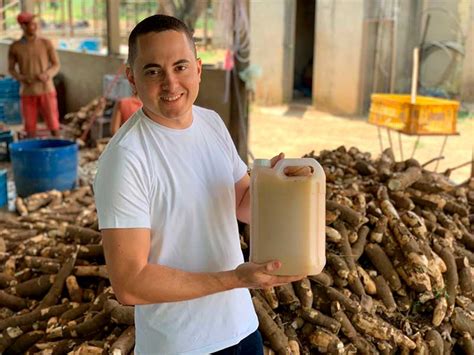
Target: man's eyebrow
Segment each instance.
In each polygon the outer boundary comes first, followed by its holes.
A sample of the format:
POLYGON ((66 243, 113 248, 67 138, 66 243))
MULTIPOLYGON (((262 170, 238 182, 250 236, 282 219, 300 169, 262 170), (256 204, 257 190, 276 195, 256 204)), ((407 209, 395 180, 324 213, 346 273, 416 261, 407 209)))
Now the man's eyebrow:
POLYGON ((142 69, 145 70, 149 68, 161 68, 161 66, 155 63, 151 63, 144 65, 142 69))
MULTIPOLYGON (((161 66, 159 64, 155 63, 150 63, 145 65, 144 65, 142 70, 145 70, 151 68, 161 68, 161 66)), ((189 60, 185 59, 181 59, 172 64, 174 65, 173 66, 184 64, 186 64, 190 62, 189 60)))
POLYGON ((172 65, 174 66, 182 64, 186 64, 189 63, 189 60, 185 59, 181 59, 177 61, 172 65))

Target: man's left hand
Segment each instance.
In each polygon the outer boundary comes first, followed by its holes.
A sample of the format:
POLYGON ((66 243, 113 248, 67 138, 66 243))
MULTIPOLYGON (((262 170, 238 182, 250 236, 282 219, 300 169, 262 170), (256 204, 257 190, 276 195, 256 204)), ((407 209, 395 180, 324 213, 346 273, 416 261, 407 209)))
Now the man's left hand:
MULTIPOLYGON (((284 173, 288 176, 311 176, 313 172, 311 167, 307 166, 289 166, 284 169, 284 173)), ((281 160, 285 158, 285 154, 283 153, 278 154, 280 155, 274 156, 271 160, 271 167, 274 168, 277 163, 281 160)))
POLYGON ((282 153, 280 153, 276 156, 274 156, 271 160, 271 168, 274 168, 278 161, 282 160, 283 158, 284 160, 285 154, 281 152, 282 153))

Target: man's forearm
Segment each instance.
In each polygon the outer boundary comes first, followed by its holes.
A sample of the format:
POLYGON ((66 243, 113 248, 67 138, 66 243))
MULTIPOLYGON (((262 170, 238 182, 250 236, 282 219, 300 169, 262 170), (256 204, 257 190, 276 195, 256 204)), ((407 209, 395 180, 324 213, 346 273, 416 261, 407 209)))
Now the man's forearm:
POLYGON ((45 71, 46 74, 51 78, 52 78, 59 72, 59 68, 60 68, 59 64, 54 64, 56 65, 53 65, 45 71))
POLYGON ((122 303, 129 304, 147 304, 173 302, 188 300, 241 287, 238 279, 234 271, 228 271, 212 273, 192 273, 155 264, 147 264, 139 273, 128 278, 128 282, 119 289, 115 290, 117 297, 122 303))
POLYGON ((50 66, 49 67, 45 72, 50 78, 53 78, 59 71, 60 67, 60 63, 57 52, 55 50, 52 46, 51 42, 48 50, 48 54, 50 66))
POLYGON ((10 75, 15 79, 18 81, 21 81, 22 79, 22 75, 14 69, 11 68, 8 70, 10 75))

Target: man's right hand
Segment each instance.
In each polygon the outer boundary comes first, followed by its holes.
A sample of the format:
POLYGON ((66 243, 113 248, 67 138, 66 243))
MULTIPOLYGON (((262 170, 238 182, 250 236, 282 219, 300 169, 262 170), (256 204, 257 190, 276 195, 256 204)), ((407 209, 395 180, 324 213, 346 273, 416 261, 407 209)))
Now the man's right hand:
POLYGON ((20 74, 18 76, 18 81, 19 81, 24 84, 28 85, 32 83, 32 80, 27 77, 26 75, 20 74))
POLYGON ((267 288, 281 285, 300 280, 305 277, 305 275, 287 276, 277 276, 270 273, 277 270, 281 267, 281 261, 272 261, 266 263, 260 264, 248 262, 240 265, 235 269, 235 272, 239 282, 242 286, 240 287, 251 288, 267 288))

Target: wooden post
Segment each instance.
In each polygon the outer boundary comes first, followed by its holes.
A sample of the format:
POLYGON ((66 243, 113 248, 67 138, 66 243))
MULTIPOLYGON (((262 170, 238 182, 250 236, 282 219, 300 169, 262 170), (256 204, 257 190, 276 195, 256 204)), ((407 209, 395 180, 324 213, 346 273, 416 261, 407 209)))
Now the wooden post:
POLYGON ((126 29, 126 33, 128 33, 130 29, 131 25, 130 27, 129 12, 129 3, 128 1, 124 4, 125 8, 125 15, 126 29))
POLYGON ((418 77, 419 59, 419 47, 415 47, 413 51, 413 69, 412 73, 411 92, 411 104, 415 104, 416 102, 417 90, 418 77))
POLYGON ((26 11, 32 13, 36 12, 35 11, 35 0, 22 0, 21 2, 20 0, 21 10, 22 11, 26 11))
MULTIPOLYGON (((418 88, 419 61, 419 47, 415 47, 413 51, 413 68, 412 72, 411 91, 411 96, 410 101, 411 105, 416 105, 416 100, 418 88)), ((411 107, 410 112, 411 117, 410 118, 410 125, 413 124, 415 110, 414 107, 411 107)), ((413 150, 412 156, 414 155, 419 139, 419 135, 418 137, 413 150)), ((401 142, 401 138, 399 136, 400 142, 400 150, 402 150, 401 142)), ((408 126, 404 128, 409 128, 408 126)), ((403 155, 402 158, 403 161, 403 155)), ((401 154, 402 156, 402 151, 401 154)))
POLYGON ((81 9, 82 17, 85 21, 86 19, 86 11, 85 0, 82 0, 81 5, 81 9))
POLYGON ((209 19, 208 13, 209 1, 206 1, 206 6, 204 10, 204 31, 203 35, 204 45, 204 49, 207 50, 208 46, 208 17, 209 19))
POLYGON ((62 0, 61 3, 61 24, 63 27, 63 35, 66 36, 67 36, 66 23, 65 9, 66 5, 66 0, 62 0))
MULTIPOLYGON (((245 87, 245 83, 238 77, 238 72, 244 70, 248 65, 248 63, 242 63, 238 61, 234 53, 234 67, 232 70, 230 83, 231 101, 231 118, 229 124, 229 130, 235 144, 238 152, 243 161, 247 163, 248 159, 248 115, 249 111, 248 104, 248 93, 245 87)), ((248 17, 248 0, 241 0, 235 2, 233 6, 233 24, 234 26, 236 15, 236 5, 241 2, 245 3, 248 17)), ((234 36, 245 35, 241 33, 237 33, 234 28, 234 36)), ((242 43, 242 37, 240 43, 242 43)), ((245 53, 246 56, 249 53, 245 53)))
POLYGON ((35 3, 35 4, 37 8, 37 9, 38 10, 33 13, 37 14, 40 19, 41 19, 42 15, 42 2, 40 1, 38 2, 35 3))
POLYGON ((473 178, 474 178, 474 148, 473 146, 472 154, 471 169, 471 173, 470 177, 473 178))
POLYGON ((119 17, 120 13, 119 8, 119 2, 112 0, 107 0, 106 4, 107 20, 107 42, 108 54, 116 55, 120 54, 120 21, 119 17))
MULTIPOLYGON (((2 11, 0 11, 0 31, 4 31, 6 30, 5 13, 2 11)), ((5 6, 5 0, 0 0, 0 7, 3 9, 5 6)))
POLYGON ((93 13, 92 11, 93 17, 93 30, 94 36, 97 36, 98 32, 97 33, 98 27, 98 23, 97 19, 98 17, 97 13, 98 11, 97 0, 93 0, 93 13))
POLYGON ((138 23, 138 4, 136 3, 134 3, 134 23, 138 23))
POLYGON ((74 26, 73 11, 73 7, 72 0, 68 0, 68 23, 70 36, 71 38, 74 37, 74 26))
POLYGON ((57 17, 57 8, 58 10, 57 5, 58 7, 57 3, 55 7, 54 5, 53 12, 53 22, 55 26, 58 24, 57 17))

